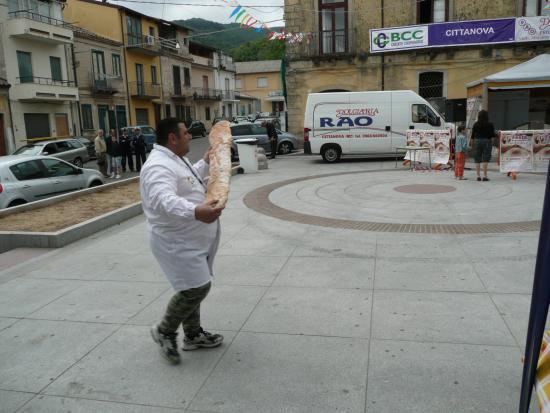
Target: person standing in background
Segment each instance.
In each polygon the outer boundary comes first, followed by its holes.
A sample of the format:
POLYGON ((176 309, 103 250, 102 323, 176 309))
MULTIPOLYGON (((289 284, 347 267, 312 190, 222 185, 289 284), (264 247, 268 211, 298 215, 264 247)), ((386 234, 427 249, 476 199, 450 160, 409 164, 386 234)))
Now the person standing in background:
POLYGON ((269 139, 270 145, 270 159, 274 159, 276 157, 278 138, 277 132, 275 127, 272 122, 267 121, 263 121, 265 122, 262 122, 261 126, 266 128, 267 135, 269 139))
POLYGON ((122 160, 123 148, 121 143, 116 134, 112 134, 111 150, 112 167, 112 171, 111 178, 117 179, 121 178, 122 170, 122 160))
POLYGON ((140 173, 142 164, 144 164, 146 160, 146 146, 145 141, 140 128, 135 128, 134 133, 133 144, 135 153, 136 161, 136 171, 140 173))
POLYGON ((475 157, 477 181, 490 181, 487 175, 488 163, 491 159, 492 143, 494 137, 495 139, 496 135, 494 125, 489 120, 488 112, 485 110, 481 110, 478 114, 478 119, 473 125, 471 137, 471 144, 475 151, 475 157), (480 171, 480 167, 481 163, 483 167, 483 178, 481 178, 480 171))
POLYGON ((128 136, 128 132, 126 128, 122 128, 122 133, 120 137, 120 143, 122 147, 122 173, 127 171, 126 165, 128 165, 128 169, 132 172, 134 172, 134 165, 132 153, 132 140, 130 136, 128 136))
POLYGON ((100 171, 105 178, 109 177, 107 170, 107 147, 104 136, 104 132, 100 129, 94 141, 95 150, 97 158, 97 163, 100 171))
POLYGON ((106 150, 106 155, 107 175, 111 178, 115 177, 114 176, 113 174, 111 150, 112 140, 112 135, 110 134, 114 134, 114 130, 112 129, 111 128, 109 135, 105 136, 106 150))
POLYGON ((466 153, 468 147, 468 143, 467 138, 464 132, 466 128, 463 126, 459 126, 457 135, 454 147, 455 151, 455 178, 462 180, 468 179, 464 177, 464 172, 466 153))

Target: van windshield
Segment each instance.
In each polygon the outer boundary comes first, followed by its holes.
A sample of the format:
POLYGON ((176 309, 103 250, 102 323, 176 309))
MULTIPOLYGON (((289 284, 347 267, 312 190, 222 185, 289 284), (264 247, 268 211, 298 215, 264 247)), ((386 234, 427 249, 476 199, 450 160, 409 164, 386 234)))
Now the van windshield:
POLYGON ((412 104, 412 123, 428 123, 433 126, 440 126, 440 115, 436 114, 430 107, 424 104, 412 104))

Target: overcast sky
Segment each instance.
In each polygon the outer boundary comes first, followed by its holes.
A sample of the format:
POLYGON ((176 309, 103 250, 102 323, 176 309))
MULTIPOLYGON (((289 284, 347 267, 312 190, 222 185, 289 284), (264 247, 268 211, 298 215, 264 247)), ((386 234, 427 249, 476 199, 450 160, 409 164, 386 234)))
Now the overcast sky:
MULTIPOLYGON (((147 15, 167 20, 173 20, 195 18, 201 18, 222 23, 231 23, 235 21, 229 17, 234 7, 229 6, 222 0, 135 0, 131 2, 108 0, 109 2, 127 7, 135 10, 147 15), (155 2, 156 4, 139 3, 139 1, 155 2), (181 5, 169 4, 171 3, 183 4, 181 5)), ((252 16, 257 20, 264 22, 276 20, 282 20, 267 24, 269 26, 284 26, 283 17, 283 12, 284 0, 242 0, 238 2, 252 16)))

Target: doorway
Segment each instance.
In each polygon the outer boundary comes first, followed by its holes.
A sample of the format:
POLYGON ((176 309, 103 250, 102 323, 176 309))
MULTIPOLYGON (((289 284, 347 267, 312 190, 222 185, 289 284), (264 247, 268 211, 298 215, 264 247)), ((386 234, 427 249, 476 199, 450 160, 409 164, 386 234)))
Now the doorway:
POLYGON ((60 113, 56 114, 55 115, 56 135, 59 137, 68 137, 69 135, 69 130, 68 115, 66 114, 58 114, 60 113))

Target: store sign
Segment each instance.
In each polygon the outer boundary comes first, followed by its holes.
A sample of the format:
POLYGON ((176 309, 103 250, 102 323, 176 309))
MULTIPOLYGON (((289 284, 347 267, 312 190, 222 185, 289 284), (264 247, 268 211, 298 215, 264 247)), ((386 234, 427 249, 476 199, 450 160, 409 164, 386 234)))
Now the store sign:
POLYGON ((545 17, 521 18, 509 18, 490 20, 434 23, 435 24, 379 29, 370 29, 370 36, 371 42, 370 49, 371 53, 428 48, 507 43, 518 41, 537 41, 550 39, 550 17, 545 17))
POLYGON ((539 16, 537 17, 522 17, 516 19, 515 36, 517 42, 544 41, 550 41, 550 16, 539 16))

